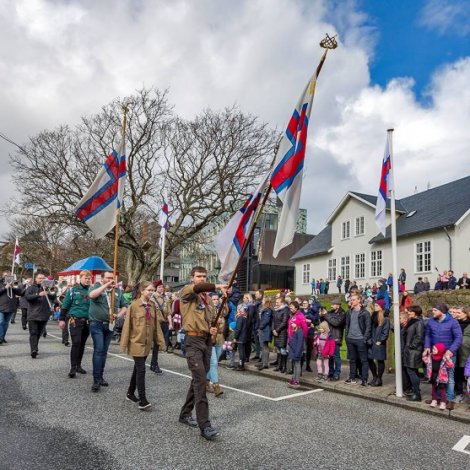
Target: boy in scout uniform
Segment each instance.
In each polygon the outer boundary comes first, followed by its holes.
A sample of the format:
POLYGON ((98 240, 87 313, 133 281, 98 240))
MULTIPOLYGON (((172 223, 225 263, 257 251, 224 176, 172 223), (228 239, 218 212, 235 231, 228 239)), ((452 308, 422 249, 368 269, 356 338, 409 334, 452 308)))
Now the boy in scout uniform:
POLYGON ((68 326, 72 343, 70 354, 71 368, 68 376, 73 379, 77 373, 82 374, 87 374, 81 365, 86 342, 89 335, 89 325, 88 321, 89 315, 89 290, 92 280, 91 271, 85 270, 80 272, 80 282, 66 291, 65 297, 61 307, 61 311, 59 321, 59 327, 63 330, 67 327, 66 323, 67 315, 69 318, 68 326))
POLYGON ((227 285, 216 285, 206 282, 207 272, 204 267, 198 266, 191 269, 191 284, 185 286, 182 290, 180 308, 182 316, 183 328, 186 332, 186 356, 192 379, 185 403, 181 409, 179 421, 193 427, 199 426, 203 438, 210 440, 214 439, 219 433, 211 425, 209 418, 208 400, 206 394, 206 375, 209 370, 212 347, 212 340, 211 335, 217 334, 217 328, 211 327, 211 321, 214 311, 211 300, 206 293, 220 289, 226 295, 227 285), (191 414, 194 407, 196 411, 196 421, 191 414))

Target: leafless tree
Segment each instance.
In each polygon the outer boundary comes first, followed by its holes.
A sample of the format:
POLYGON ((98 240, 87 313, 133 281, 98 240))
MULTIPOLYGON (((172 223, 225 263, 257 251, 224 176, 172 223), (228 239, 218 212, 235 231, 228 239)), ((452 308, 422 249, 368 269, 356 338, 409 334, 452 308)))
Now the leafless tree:
POLYGON ((115 100, 96 115, 82 118, 80 125, 73 129, 66 125, 53 130, 46 130, 31 138, 10 160, 20 197, 2 209, 5 214, 29 218, 38 217, 58 226, 75 237, 89 234, 88 228, 72 211, 94 179, 100 166, 112 148, 117 148, 121 139, 121 126, 122 106, 126 105, 129 109, 127 126, 125 131, 128 174, 123 207, 121 213, 119 245, 125 249, 128 257, 126 268, 130 280, 155 277, 160 260, 159 248, 153 246, 145 253, 142 238, 142 226, 158 219, 158 214, 164 194, 170 201, 171 227, 167 236, 166 251, 171 252, 186 239, 197 233, 207 224, 226 212, 231 212, 254 186, 271 159, 274 145, 274 134, 254 116, 244 114, 234 106, 219 112, 207 110, 190 121, 176 117, 168 102, 167 93, 154 89, 142 89, 132 96, 115 100))

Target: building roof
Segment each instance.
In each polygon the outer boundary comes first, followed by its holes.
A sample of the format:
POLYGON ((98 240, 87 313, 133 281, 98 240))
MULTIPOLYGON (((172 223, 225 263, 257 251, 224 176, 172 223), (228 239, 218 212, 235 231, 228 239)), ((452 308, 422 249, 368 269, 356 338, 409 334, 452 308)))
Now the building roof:
POLYGON ((259 264, 279 266, 293 266, 292 257, 302 247, 308 245, 311 241, 315 239, 313 235, 307 234, 295 233, 294 236, 293 242, 289 245, 280 250, 278 257, 274 258, 272 255, 277 231, 273 230, 264 230, 262 235, 259 253, 259 264))
POLYGON ((331 231, 332 233, 331 225, 327 225, 321 232, 306 244, 292 256, 292 260, 303 258, 309 256, 322 254, 327 253, 331 246, 331 231))
MULTIPOLYGON (((397 219, 397 238, 438 229, 447 226, 452 226, 464 219, 470 212, 470 176, 457 180, 396 201, 396 208, 399 215, 397 219)), ((350 197, 353 197, 375 207, 377 197, 371 195, 349 191, 327 221, 328 225, 312 240, 295 253, 292 258, 293 260, 327 253, 332 246, 331 237, 331 222, 350 197)), ((391 226, 387 226, 385 237, 380 233, 372 238, 369 243, 378 243, 390 239, 391 226)), ((391 203, 387 200, 387 209, 391 203)))
MULTIPOLYGON (((399 200, 401 204, 406 211, 406 213, 399 216, 396 221, 397 233, 397 238, 423 232, 434 230, 441 228, 455 225, 470 209, 470 176, 457 180, 399 200)), ((377 243, 391 238, 391 229, 388 225, 385 237, 380 233, 371 239, 368 243, 377 243)))

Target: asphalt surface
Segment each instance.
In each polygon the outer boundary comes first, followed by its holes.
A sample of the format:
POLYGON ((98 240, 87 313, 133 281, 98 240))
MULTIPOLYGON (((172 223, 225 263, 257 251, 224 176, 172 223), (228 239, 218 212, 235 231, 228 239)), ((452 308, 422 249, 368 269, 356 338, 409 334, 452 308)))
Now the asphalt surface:
POLYGON ((33 360, 29 354, 28 335, 16 324, 11 326, 7 336, 8 344, 0 346, 0 389, 3 397, 0 412, 0 469, 162 469, 282 469, 286 468, 349 469, 379 468, 386 469, 428 469, 435 468, 470 469, 470 454, 456 451, 451 448, 470 431, 466 424, 362 399, 316 389, 291 390, 282 382, 244 372, 234 372, 220 368, 221 383, 226 392, 219 398, 209 397, 211 420, 221 433, 215 442, 205 441, 194 428, 178 423, 178 415, 189 385, 188 371, 185 360, 172 354, 161 354, 160 363, 165 373, 159 376, 147 370, 147 396, 154 406, 151 412, 143 412, 124 398, 134 363, 118 354, 118 345, 112 344, 104 375, 111 385, 94 395, 91 391, 91 350, 86 350, 83 366, 89 373, 71 380, 67 376, 69 366, 68 349, 61 344, 60 333, 52 323, 48 328, 50 335, 40 341, 38 358, 33 360))

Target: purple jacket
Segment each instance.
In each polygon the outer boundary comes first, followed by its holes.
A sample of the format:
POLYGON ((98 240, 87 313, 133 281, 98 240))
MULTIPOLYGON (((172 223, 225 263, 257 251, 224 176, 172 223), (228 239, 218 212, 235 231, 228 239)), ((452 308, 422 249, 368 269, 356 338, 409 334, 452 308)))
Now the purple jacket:
POLYGON ((466 363, 464 371, 464 376, 466 377, 470 377, 470 356, 469 356, 466 363))
POLYGON ((440 322, 432 317, 428 320, 425 331, 425 336, 424 347, 430 349, 434 345, 438 343, 443 343, 448 351, 449 349, 455 356, 462 342, 462 331, 458 322, 447 312, 443 322, 440 322))

